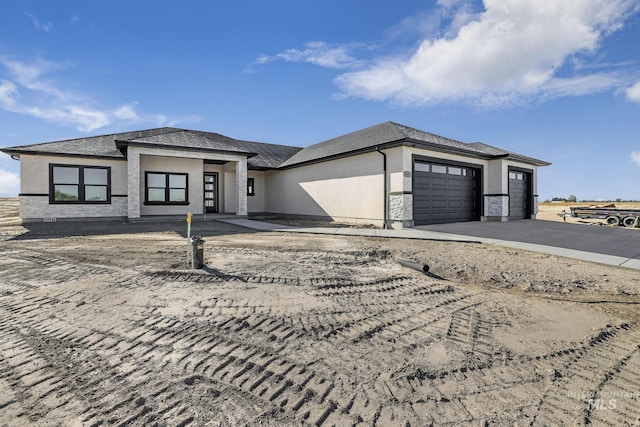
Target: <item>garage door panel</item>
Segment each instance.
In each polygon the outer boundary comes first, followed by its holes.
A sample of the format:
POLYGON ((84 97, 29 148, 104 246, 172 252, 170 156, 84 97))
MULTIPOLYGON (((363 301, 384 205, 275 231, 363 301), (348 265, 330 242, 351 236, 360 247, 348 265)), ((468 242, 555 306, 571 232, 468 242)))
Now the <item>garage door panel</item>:
POLYGON ((530 173, 511 171, 509 173, 509 218, 514 220, 521 219, 529 218, 528 208, 529 190, 529 185, 530 173))
POLYGON ((434 221, 445 221, 448 219, 446 213, 439 213, 435 212, 428 216, 434 221))
POLYGON ((478 207, 476 181, 477 171, 467 167, 420 163, 416 162, 414 169, 414 221, 416 225, 477 220, 478 207))

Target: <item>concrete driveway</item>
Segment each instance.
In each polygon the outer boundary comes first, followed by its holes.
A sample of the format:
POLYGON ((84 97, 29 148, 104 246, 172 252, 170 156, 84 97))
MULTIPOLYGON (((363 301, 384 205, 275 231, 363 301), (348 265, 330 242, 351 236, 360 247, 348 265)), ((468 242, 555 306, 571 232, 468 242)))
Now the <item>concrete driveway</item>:
POLYGON ((565 257, 640 270, 640 230, 632 229, 601 227, 540 220, 523 220, 504 223, 484 222, 470 222, 421 226, 400 230, 386 229, 340 227, 292 227, 271 223, 245 219, 227 219, 221 221, 248 228, 265 231, 358 236, 468 242, 474 242, 515 248, 565 257))
POLYGON ((415 228, 424 230, 483 238, 547 246, 576 251, 588 252, 630 259, 640 261, 640 230, 634 229, 593 226, 541 220, 521 220, 502 223, 498 222, 469 222, 420 226, 415 228))

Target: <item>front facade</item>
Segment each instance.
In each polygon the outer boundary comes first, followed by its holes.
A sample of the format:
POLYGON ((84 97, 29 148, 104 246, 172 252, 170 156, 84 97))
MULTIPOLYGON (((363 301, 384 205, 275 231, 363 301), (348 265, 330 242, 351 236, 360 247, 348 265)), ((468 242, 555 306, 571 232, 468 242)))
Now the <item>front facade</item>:
POLYGON ((21 216, 24 222, 87 218, 100 219, 136 219, 159 216, 221 214, 244 216, 271 214, 319 218, 397 228, 438 223, 482 220, 495 221, 535 218, 537 210, 537 168, 549 163, 480 143, 466 144, 394 123, 388 122, 304 148, 237 140, 215 133, 165 128, 6 148, 2 150, 21 162, 21 216))

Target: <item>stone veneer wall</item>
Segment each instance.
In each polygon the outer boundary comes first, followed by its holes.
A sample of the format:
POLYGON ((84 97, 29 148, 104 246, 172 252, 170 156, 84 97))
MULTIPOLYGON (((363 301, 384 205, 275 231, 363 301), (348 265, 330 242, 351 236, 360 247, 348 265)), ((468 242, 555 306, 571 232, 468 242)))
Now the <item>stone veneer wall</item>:
POLYGON ((413 194, 396 193, 388 193, 388 220, 392 223, 392 227, 395 228, 400 226, 405 227, 411 227, 413 224, 413 194))
POLYGON ((508 217, 509 213, 509 195, 484 195, 484 219, 489 220, 493 220, 506 221, 508 217))
POLYGON ((44 219, 65 218, 82 218, 91 217, 95 218, 110 217, 127 217, 127 197, 111 197, 111 204, 49 204, 49 196, 20 196, 20 215, 24 222, 40 221, 44 219))

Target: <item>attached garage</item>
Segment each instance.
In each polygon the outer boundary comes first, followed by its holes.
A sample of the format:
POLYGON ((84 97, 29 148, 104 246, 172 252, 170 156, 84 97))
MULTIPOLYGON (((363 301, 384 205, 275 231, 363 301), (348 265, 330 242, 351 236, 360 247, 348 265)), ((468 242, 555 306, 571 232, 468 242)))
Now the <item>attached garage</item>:
POLYGON ((413 189, 414 225, 421 225, 456 222, 472 221, 480 219, 480 205, 479 201, 481 169, 462 164, 447 164, 431 161, 415 160, 414 165, 414 182, 413 189))

